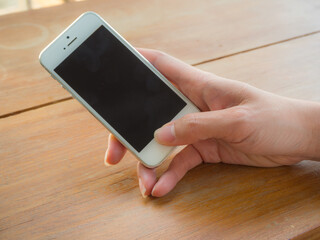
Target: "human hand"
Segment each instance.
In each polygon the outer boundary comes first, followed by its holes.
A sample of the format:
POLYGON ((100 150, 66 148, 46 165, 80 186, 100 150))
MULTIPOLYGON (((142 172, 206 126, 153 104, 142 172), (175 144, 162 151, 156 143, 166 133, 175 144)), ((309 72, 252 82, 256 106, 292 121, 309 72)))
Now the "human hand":
MULTIPOLYGON (((173 146, 188 145, 175 156, 166 172, 157 181, 154 169, 148 169, 138 162, 138 172, 140 189, 143 196, 151 195, 159 197, 169 193, 189 170, 202 163, 216 163, 220 162, 263 167, 270 167, 294 164, 304 159, 318 158, 319 140, 318 132, 310 119, 314 118, 315 113, 320 117, 319 104, 291 99, 275 95, 261 90, 244 83, 220 77, 200 70, 190 66, 168 55, 155 50, 140 49, 139 51, 164 75, 203 112, 189 114, 175 121, 168 123, 155 132, 155 138, 160 144, 173 146)), ((114 136, 110 135, 108 148, 105 158, 105 164, 110 165, 118 163, 124 156, 126 149, 114 136)))

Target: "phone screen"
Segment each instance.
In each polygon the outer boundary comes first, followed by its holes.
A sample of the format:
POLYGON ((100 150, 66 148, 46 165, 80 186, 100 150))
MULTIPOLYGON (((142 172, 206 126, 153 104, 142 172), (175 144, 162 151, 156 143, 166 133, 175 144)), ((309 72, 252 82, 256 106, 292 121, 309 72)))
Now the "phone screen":
POLYGON ((59 65, 53 70, 72 88, 128 142, 139 152, 152 140, 155 130, 171 120, 186 106, 186 102, 182 99, 173 91, 123 44, 111 33, 102 25, 59 65))

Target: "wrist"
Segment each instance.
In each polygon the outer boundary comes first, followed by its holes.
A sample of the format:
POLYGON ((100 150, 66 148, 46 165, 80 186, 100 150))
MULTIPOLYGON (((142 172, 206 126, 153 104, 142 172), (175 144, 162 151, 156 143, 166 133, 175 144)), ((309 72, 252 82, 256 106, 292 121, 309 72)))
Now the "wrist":
POLYGON ((320 103, 300 100, 294 100, 293 104, 297 105, 297 117, 305 132, 301 140, 304 142, 304 146, 302 149, 301 156, 306 159, 312 160, 316 160, 320 161, 320 103))

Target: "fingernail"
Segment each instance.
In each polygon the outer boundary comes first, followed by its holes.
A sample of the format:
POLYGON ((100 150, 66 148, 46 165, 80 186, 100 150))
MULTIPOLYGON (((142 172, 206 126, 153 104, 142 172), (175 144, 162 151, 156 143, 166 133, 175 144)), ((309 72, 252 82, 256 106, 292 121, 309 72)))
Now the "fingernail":
POLYGON ((139 179, 139 185, 140 191, 142 195, 143 198, 147 198, 147 195, 144 193, 146 193, 146 189, 142 182, 140 178, 139 179))
POLYGON ((107 165, 107 167, 112 165, 107 162, 107 157, 109 148, 107 148, 104 158, 104 163, 106 167, 107 165))
POLYGON ((174 123, 170 123, 156 130, 154 136, 157 142, 158 141, 160 143, 169 143, 174 141, 175 140, 175 136, 174 123))

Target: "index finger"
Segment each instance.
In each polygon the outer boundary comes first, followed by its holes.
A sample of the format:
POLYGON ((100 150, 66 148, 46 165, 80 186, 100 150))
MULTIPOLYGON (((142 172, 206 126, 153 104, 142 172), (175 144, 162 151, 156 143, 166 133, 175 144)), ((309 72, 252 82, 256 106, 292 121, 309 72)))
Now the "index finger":
POLYGON ((148 49, 139 48, 138 51, 162 74, 170 81, 187 97, 201 109, 207 109, 206 105, 202 98, 203 89, 204 89, 208 81, 206 73, 201 70, 191 66, 167 54, 160 51, 148 49))

